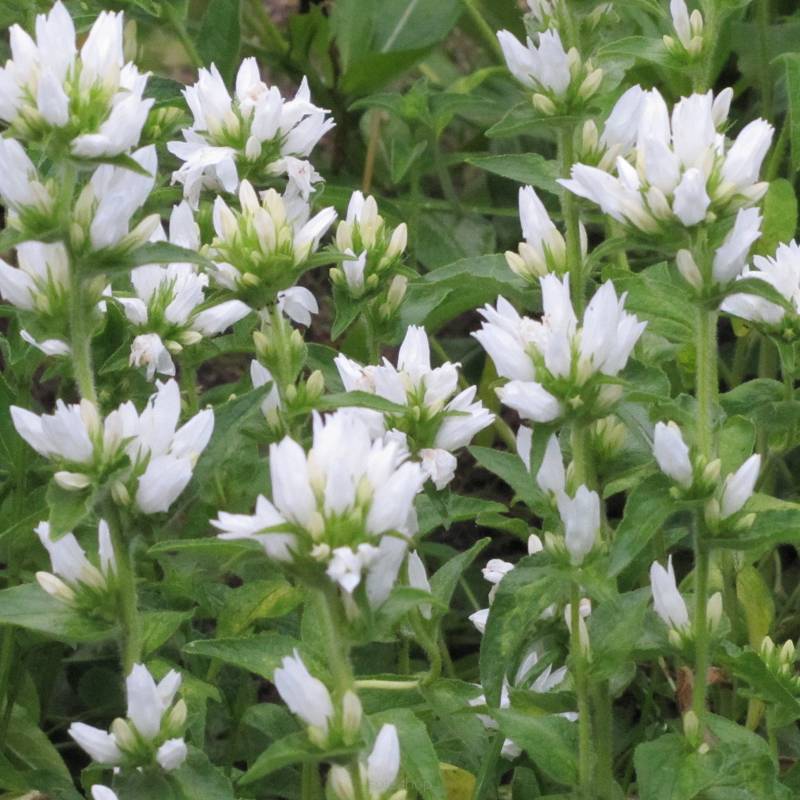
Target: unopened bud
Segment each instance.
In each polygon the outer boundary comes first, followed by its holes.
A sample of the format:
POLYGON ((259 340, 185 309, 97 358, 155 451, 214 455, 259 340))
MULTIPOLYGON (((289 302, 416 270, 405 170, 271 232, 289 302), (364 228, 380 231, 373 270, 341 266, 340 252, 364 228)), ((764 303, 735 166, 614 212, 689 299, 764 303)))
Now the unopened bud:
POLYGON ((173 707, 170 712, 167 719, 166 724, 168 728, 168 736, 173 737, 179 735, 182 731, 185 725, 188 713, 186 702, 181 698, 173 707))
POLYGON ((328 775, 328 779, 327 788, 329 796, 329 800, 355 800, 355 791, 352 779, 348 770, 344 767, 335 763, 330 768, 328 775))
POLYGON ((131 751, 137 747, 137 738, 128 722, 124 719, 120 718, 115 718, 111 725, 111 731, 119 747, 123 750, 131 751))
POLYGON ((582 130, 582 148, 585 153, 591 153, 597 149, 599 144, 599 137, 597 125, 593 120, 587 120, 584 124, 582 130))
POLYGON ((711 498, 705 505, 704 515, 707 523, 712 524, 717 523, 720 518, 720 506, 719 501, 715 498, 711 498))
POLYGON ((604 74, 603 70, 601 68, 597 68, 590 73, 583 81, 580 86, 578 92, 579 96, 583 99, 588 99, 596 93, 602 82, 604 74))
POLYGON ((269 349, 269 341, 263 332, 256 330, 253 334, 253 340, 256 351, 259 356, 264 357, 267 353, 269 349))
POLYGON ((351 689, 345 692, 342 701, 342 723, 345 736, 348 741, 356 739, 361 726, 362 714, 362 708, 361 703, 358 697, 351 689))
POLYGON ((539 93, 533 94, 532 102, 535 109, 545 116, 551 116, 555 114, 557 110, 555 105, 552 100, 545 95, 539 93))
POLYGON ((700 731, 699 720, 697 714, 692 710, 688 710, 683 716, 683 731, 687 739, 694 740, 696 739, 700 731))
POLYGON ((315 370, 309 377, 306 383, 306 391, 309 398, 311 400, 317 399, 323 393, 325 386, 324 376, 320 370, 315 370))
POLYGON ((690 251, 683 249, 678 251, 676 258, 677 267, 684 280, 696 289, 702 288, 703 281, 701 273, 690 251))
POLYGON ((131 500, 130 495, 125 485, 120 481, 116 481, 111 488, 111 493, 112 497, 117 504, 123 506, 129 505, 131 500))
POLYGON ((721 462, 719 458, 717 458, 708 463, 703 470, 702 477, 703 481, 710 485, 715 484, 718 482, 721 472, 721 462))
POLYGON ((715 631, 718 627, 721 620, 723 609, 723 604, 721 592, 715 592, 709 599, 707 605, 707 620, 708 626, 711 631, 715 631))
POLYGON ((90 477, 82 473, 63 471, 57 471, 54 475, 54 479, 60 487, 68 491, 79 491, 89 486, 91 482, 90 477))
POLYGON ((50 573, 43 571, 38 571, 35 576, 41 588, 48 594, 64 603, 71 605, 75 603, 76 597, 75 592, 66 583, 56 576, 50 573))

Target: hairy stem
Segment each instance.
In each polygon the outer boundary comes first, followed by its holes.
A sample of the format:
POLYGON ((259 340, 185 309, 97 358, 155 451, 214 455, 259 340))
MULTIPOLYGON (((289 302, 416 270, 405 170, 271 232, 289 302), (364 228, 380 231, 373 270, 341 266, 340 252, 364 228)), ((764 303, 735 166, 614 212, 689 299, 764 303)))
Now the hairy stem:
POLYGON ((695 669, 692 702, 692 709, 700 721, 703 719, 706 710, 707 678, 709 662, 709 636, 707 618, 707 608, 710 558, 708 546, 703 540, 702 530, 703 524, 699 519, 695 530, 694 551, 695 565, 694 569, 695 595, 694 623, 695 669))
POLYGON ((341 618, 340 602, 335 589, 332 585, 326 585, 319 590, 320 601, 317 605, 320 616, 321 627, 324 632, 324 643, 327 653, 328 665, 331 671, 337 691, 342 695, 348 690, 353 688, 354 680, 349 654, 350 645, 341 618))
POLYGON ((579 748, 578 758, 579 796, 582 800, 589 800, 592 796, 592 764, 591 719, 590 715, 587 665, 580 641, 580 588, 577 582, 573 582, 571 593, 570 622, 571 624, 570 653, 577 700, 579 748))
POLYGON ((595 779, 598 797, 604 800, 610 800, 614 797, 613 756, 613 705, 608 682, 604 681, 595 687, 593 694, 594 705, 594 739, 596 746, 595 779))
POLYGON ((139 613, 134 562, 129 543, 125 540, 119 515, 112 501, 106 503, 105 516, 110 530, 115 559, 118 594, 118 615, 121 632, 121 658, 124 674, 127 675, 131 672, 133 665, 141 661, 142 653, 142 634, 141 621, 139 613))
POLYGON ((489 748, 484 752, 476 782, 473 796, 473 800, 484 800, 494 794, 495 776, 504 741, 504 737, 502 733, 498 732, 493 735, 489 748))
POLYGON ((81 397, 96 405, 97 401, 92 360, 91 344, 92 330, 92 309, 86 301, 86 294, 84 285, 73 261, 73 271, 69 302, 69 320, 71 356, 73 375, 81 397))
MULTIPOLYGON (((575 312, 579 317, 583 312, 584 306, 585 277, 580 238, 580 225, 577 202, 577 198, 567 189, 563 189, 561 193, 561 209, 565 225, 566 257, 566 267, 570 276, 571 297, 575 312)), ((574 130, 572 126, 564 126, 559 129, 558 148, 562 176, 568 177, 575 159, 574 144, 574 130)))

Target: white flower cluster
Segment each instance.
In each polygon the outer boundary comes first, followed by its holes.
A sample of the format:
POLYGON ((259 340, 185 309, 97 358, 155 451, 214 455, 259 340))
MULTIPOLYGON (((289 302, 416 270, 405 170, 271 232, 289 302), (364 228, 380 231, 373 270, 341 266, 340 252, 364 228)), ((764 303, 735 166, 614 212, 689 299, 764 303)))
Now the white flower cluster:
POLYGON ((370 604, 379 605, 389 594, 405 554, 409 537, 417 531, 413 501, 425 478, 420 465, 410 462, 398 442, 373 437, 367 424, 356 414, 340 411, 323 418, 314 414, 313 444, 307 454, 297 442, 288 437, 271 446, 269 461, 273 501, 259 494, 254 515, 221 512, 213 523, 224 539, 253 538, 261 544, 270 558, 323 572, 349 596, 356 590, 366 572, 366 593, 370 604))
POLYGON ((35 27, 35 40, 18 25, 12 25, 9 31, 12 57, 0 71, 0 120, 8 124, 12 137, 66 148, 69 153, 80 158, 108 157, 126 153, 137 144, 153 100, 143 98, 148 75, 140 73, 134 64, 125 62, 123 50, 123 13, 103 12, 97 17, 79 53, 76 46, 76 34, 73 21, 64 5, 58 0, 48 15, 37 15, 35 27))
POLYGON ((52 572, 38 571, 35 577, 43 590, 64 603, 88 610, 93 610, 104 604, 115 583, 116 562, 108 524, 102 518, 98 525, 98 566, 91 562, 73 534, 69 532, 55 540, 51 535, 50 524, 43 520, 34 530, 50 556, 52 572))
POLYGON ((184 94, 193 116, 193 125, 183 131, 184 142, 169 142, 168 149, 184 163, 173 175, 173 180, 182 183, 186 199, 196 208, 203 188, 234 193, 243 178, 258 179, 273 176, 287 175, 291 184, 306 200, 320 176, 306 159, 322 136, 335 125, 325 110, 312 104, 306 78, 292 100, 284 100, 276 86, 268 87, 261 79, 256 59, 248 58, 242 62, 236 78, 235 95, 231 96, 217 68, 200 69, 198 82, 185 90, 184 94))
POLYGON ((754 204, 766 192, 767 184, 758 180, 761 164, 772 141, 773 127, 764 120, 757 119, 747 125, 730 146, 719 129, 726 123, 733 92, 728 88, 715 97, 709 92, 683 98, 674 106, 671 115, 661 94, 655 88, 647 91, 635 86, 624 95, 624 105, 615 107, 605 131, 614 131, 624 121, 628 134, 620 140, 633 138, 630 151, 623 146, 614 163, 616 174, 602 168, 580 163, 573 165, 570 179, 560 181, 568 190, 599 205, 603 212, 646 233, 654 233, 674 224, 691 227, 754 204))
POLYGON ((574 410, 606 408, 619 398, 620 387, 604 379, 616 377, 623 369, 646 324, 624 310, 625 295, 618 297, 610 280, 602 285, 588 304, 579 328, 570 298, 569 275, 561 279, 549 273, 541 279, 543 317, 540 322, 520 315, 508 301, 500 297, 495 308, 487 304, 480 312, 484 319, 481 329, 473 334, 491 357, 500 376, 509 381, 496 391, 502 402, 519 413, 523 418, 538 422, 551 422, 574 410))
POLYGON ((436 368, 431 368, 430 347, 425 329, 415 326, 409 326, 398 354, 397 368, 385 358, 382 365, 363 366, 341 354, 334 360, 346 391, 366 391, 405 407, 405 413, 360 412, 380 433, 385 425, 392 437, 410 450, 413 458, 419 460, 426 475, 439 490, 448 485, 455 475, 456 459, 453 452, 467 445, 478 432, 492 423, 494 417, 475 397, 476 387, 470 387, 458 392, 458 365, 447 362, 436 368))
POLYGON ((53 414, 38 415, 16 406, 10 408, 16 430, 35 451, 54 462, 56 467, 55 480, 63 489, 79 491, 93 485, 99 486, 113 474, 112 494, 118 502, 127 503, 132 498, 139 512, 147 514, 167 511, 189 482, 196 460, 206 447, 213 431, 214 415, 212 410, 203 410, 179 428, 180 394, 176 381, 157 384, 157 392, 152 396, 141 415, 129 400, 102 419, 95 405, 84 399, 78 404, 66 405, 60 399, 53 414))
POLYGON ((156 763, 165 771, 175 770, 183 764, 187 755, 187 748, 182 733, 186 722, 187 708, 184 700, 174 701, 183 680, 178 672, 170 670, 158 684, 143 664, 135 664, 126 679, 127 719, 117 718, 112 723, 110 732, 79 722, 70 725, 69 734, 98 764, 116 767, 120 766, 143 767, 156 763))

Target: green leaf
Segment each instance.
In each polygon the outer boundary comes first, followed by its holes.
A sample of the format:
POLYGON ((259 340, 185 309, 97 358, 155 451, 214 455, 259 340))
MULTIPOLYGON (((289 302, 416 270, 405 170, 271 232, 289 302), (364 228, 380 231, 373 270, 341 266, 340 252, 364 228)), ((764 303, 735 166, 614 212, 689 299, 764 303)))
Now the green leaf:
POLYGON ((5 733, 4 746, 8 754, 13 756, 26 767, 31 770, 40 770, 52 773, 69 780, 70 773, 61 756, 37 723, 32 719, 27 710, 19 705, 14 705, 8 723, 8 727, 5 733))
POLYGON ((544 116, 535 111, 530 102, 526 101, 518 104, 513 107, 496 123, 487 130, 485 135, 490 138, 509 138, 520 135, 531 134, 534 130, 543 128, 552 130, 561 127, 568 127, 576 124, 580 121, 576 117, 558 116, 544 116))
POLYGON ((502 709, 492 712, 502 732, 526 752, 537 767, 555 782, 565 785, 574 785, 577 781, 577 724, 557 715, 542 715, 532 716, 513 709, 502 709))
POLYGON ((293 649, 302 647, 298 641, 288 636, 270 632, 249 637, 196 640, 185 645, 183 651, 188 654, 213 658, 271 680, 275 669, 279 666, 283 658, 292 654, 293 649))
POLYGON ((560 192, 556 180, 559 176, 559 171, 557 163, 535 153, 480 156, 470 156, 465 159, 466 163, 497 175, 553 193, 560 192))
POLYGON ((386 53, 393 51, 401 51, 432 46, 443 40, 454 27, 464 9, 461 0, 439 0, 433 3, 422 0, 381 0, 376 11, 373 49, 386 53))
POLYGON ((146 611, 141 614, 142 632, 142 655, 146 657, 157 650, 173 636, 183 623, 191 619, 194 615, 194 611, 180 611, 160 610, 158 611, 146 611))
POLYGON ((497 586, 497 592, 491 607, 480 650, 480 669, 481 681, 490 707, 499 705, 502 683, 527 635, 532 631, 541 615, 549 605, 566 600, 568 587, 561 576, 542 563, 543 554, 520 559, 514 570, 508 573, 497 586))
POLYGON ((96 642, 111 638, 115 634, 116 630, 96 621, 53 598, 42 590, 37 584, 25 584, 0 591, 0 624, 13 625, 41 633, 67 643, 96 642))
POLYGON ((159 108, 167 106, 184 106, 184 100, 182 92, 186 88, 185 84, 167 77, 159 75, 152 75, 148 80, 144 95, 147 98, 153 98, 155 101, 153 108, 159 108))
POLYGON ((410 709, 397 708, 375 714, 370 717, 371 722, 378 728, 384 724, 392 724, 396 727, 400 746, 401 763, 406 776, 424 800, 444 800, 445 792, 439 765, 439 760, 426 727, 410 709))
POLYGON ((416 233, 413 242, 415 255, 420 263, 429 270, 437 270, 460 260, 482 254, 492 253, 497 249, 495 228, 491 221, 480 215, 469 213, 458 213, 443 211, 431 211, 420 216, 417 222, 416 233))
POLYGON ((797 227, 798 217, 798 208, 797 199, 792 183, 784 178, 778 178, 771 181, 767 192, 762 202, 763 219, 761 226, 761 236, 757 239, 753 249, 754 254, 767 255, 773 255, 779 244, 790 241, 794 238, 797 227))
POLYGON ((231 84, 238 64, 240 41, 240 25, 241 5, 240 0, 210 0, 203 18, 196 43, 198 52, 206 65, 215 63, 226 83, 231 84))
POLYGON ((485 447, 473 446, 468 448, 470 453, 480 465, 499 477, 513 489, 515 496, 521 500, 529 507, 533 509, 541 508, 549 503, 536 484, 534 478, 528 471, 522 461, 517 454, 501 451, 485 447))
POLYGON ((800 168, 800 53, 792 53, 782 56, 785 68, 786 88, 789 111, 789 117, 787 121, 789 128, 789 135, 791 159, 791 166, 794 173, 800 168))
POLYGON ((188 757, 182 766, 170 774, 171 779, 176 785, 183 800, 195 800, 200 797, 204 800, 236 800, 232 784, 222 771, 213 765, 205 754, 195 748, 191 748, 188 757))
POLYGON ((736 574, 736 592, 738 600, 743 609, 748 633, 748 639, 751 646, 756 650, 761 644, 763 639, 770 631, 775 615, 775 606, 771 591, 758 570, 754 566, 746 565, 736 574))
POLYGON ((735 415, 727 418, 720 433, 719 454, 721 461, 723 475, 733 472, 752 454, 755 442, 755 428, 752 422, 743 416, 735 415))
POLYGON ((616 530, 611 548, 609 570, 611 575, 617 575, 631 563, 644 549, 669 516, 677 509, 676 500, 668 493, 672 483, 665 476, 659 473, 651 476, 635 487, 628 497, 622 520, 616 530))
POLYGON ((186 554, 190 555, 207 556, 223 559, 239 556, 249 551, 255 553, 264 552, 257 542, 248 539, 234 540, 225 540, 210 537, 201 539, 167 540, 156 543, 148 550, 148 554, 157 556, 186 554))
POLYGON ((766 378, 760 378, 745 382, 720 396, 720 403, 726 413, 732 415, 751 416, 754 411, 769 403, 782 400, 785 396, 785 388, 781 382, 766 378))
POLYGON ((46 496, 47 504, 49 508, 49 523, 52 536, 57 539, 66 533, 71 532, 92 512, 95 495, 92 490, 70 491, 62 488, 53 479, 48 486, 46 496))
POLYGON ((616 39, 609 43, 598 48, 596 55, 599 61, 610 60, 617 60, 640 61, 661 66, 680 66, 680 62, 672 57, 660 38, 650 38, 642 36, 631 36, 626 38, 616 39))
POLYGON ((427 55, 430 50, 426 47, 402 51, 386 52, 371 52, 353 62, 349 69, 345 72, 340 81, 340 88, 346 95, 359 96, 374 92, 391 82, 394 78, 410 69, 416 63, 427 55))
POLYGON ((590 674, 590 681, 597 682, 609 679, 619 670, 631 663, 633 651, 641 637, 646 614, 650 600, 650 591, 646 588, 623 594, 608 601, 599 604, 588 620, 589 633, 592 644, 592 664, 590 674))
POLYGON ((331 13, 331 29, 338 48, 342 71, 346 75, 351 64, 364 56, 368 52, 372 35, 377 4, 376 0, 339 0, 333 7, 331 13))
POLYGON ((299 605, 303 599, 302 591, 283 580, 258 580, 249 582, 229 593, 217 620, 217 634, 219 638, 239 637, 258 620, 281 617, 287 614, 299 605))
POLYGON ((403 414, 407 410, 405 406, 395 403, 377 395, 360 391, 352 391, 335 394, 324 395, 315 402, 315 409, 322 411, 327 411, 345 407, 363 407, 386 413, 403 414))
POLYGON ((445 607, 449 608, 453 594, 461 576, 488 544, 491 540, 487 537, 477 541, 467 550, 458 554, 444 563, 430 579, 431 592, 445 607))

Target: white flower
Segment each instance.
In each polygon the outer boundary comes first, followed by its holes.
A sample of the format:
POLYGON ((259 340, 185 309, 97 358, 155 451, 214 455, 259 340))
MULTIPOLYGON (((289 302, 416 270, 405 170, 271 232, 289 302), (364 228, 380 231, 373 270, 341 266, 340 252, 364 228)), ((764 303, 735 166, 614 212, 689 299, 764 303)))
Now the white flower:
POLYGON ((693 467, 689 455, 689 449, 684 441, 679 427, 673 422, 664 423, 659 421, 655 426, 653 441, 653 454, 662 472, 686 489, 690 488, 693 482, 693 467))
MULTIPOLYGON (((757 256, 752 260, 756 269, 745 268, 739 279, 754 278, 762 280, 771 285, 793 306, 795 315, 800 311, 800 247, 793 241, 788 244, 779 245, 774 257, 757 256)), ((753 322, 774 326, 780 324, 786 313, 784 308, 763 298, 750 294, 733 294, 726 297, 721 306, 722 310, 753 322)))
POLYGON ((252 383, 254 388, 258 388, 272 382, 272 386, 262 401, 260 408, 265 417, 275 409, 280 408, 281 404, 280 394, 270 371, 259 362, 253 358, 250 365, 250 374, 252 383))
POLYGON ((664 36, 665 45, 672 51, 678 54, 681 48, 690 56, 697 56, 703 48, 703 35, 704 22, 700 10, 694 10, 690 16, 685 0, 670 0, 670 13, 673 25, 678 38, 678 46, 670 36, 664 36))
POLYGON ((92 788, 92 796, 93 800, 119 800, 118 795, 110 789, 104 786, 98 785, 94 785, 92 788))
POLYGON ((505 255, 510 268, 519 275, 530 280, 552 271, 558 272, 563 270, 565 264, 566 248, 564 239, 551 220, 544 206, 532 186, 525 186, 519 190, 519 213, 524 240, 519 246, 517 253, 508 250, 505 255))
POLYGON ((39 179, 38 171, 27 155, 19 142, 10 138, 0 138, 0 190, 0 197, 12 213, 11 220, 15 220, 17 215, 22 214, 28 209, 36 211, 43 215, 50 215, 53 207, 54 201, 51 189, 45 186, 39 179))
POLYGON ((503 403, 518 411, 522 417, 537 422, 551 422, 563 414, 563 400, 571 399, 573 393, 581 394, 595 373, 615 377, 624 367, 646 324, 624 310, 625 294, 618 298, 610 280, 600 287, 585 309, 582 328, 578 328, 569 293, 569 278, 548 274, 540 279, 543 302, 543 317, 541 322, 520 316, 504 298, 499 298, 496 309, 487 305, 480 312, 484 319, 481 329, 473 334, 480 342, 494 362, 499 375, 510 381, 496 391, 503 403), (566 396, 559 397, 554 392, 565 392, 565 379, 569 379, 570 386, 566 396))
POLYGON ((58 598, 76 598, 80 592, 88 590, 95 603, 97 599, 96 593, 106 592, 116 571, 116 563, 107 522, 101 519, 98 526, 98 566, 89 561, 85 552, 71 532, 65 534, 55 540, 51 537, 49 523, 44 521, 39 523, 35 531, 41 542, 48 552, 53 573, 38 572, 36 576, 40 585, 44 590, 58 598), (66 584, 67 593, 61 584, 66 584))
POLYGON ((36 311, 44 315, 53 315, 64 310, 70 283, 70 273, 69 260, 66 249, 62 243, 45 244, 40 242, 30 241, 17 246, 18 268, 12 267, 0 258, 0 292, 4 300, 23 310, 36 311))
POLYGON ((97 17, 79 54, 76 47, 76 33, 72 19, 63 4, 58 0, 48 15, 37 15, 35 41, 16 24, 10 30, 12 57, 0 71, 0 84, 4 97, 0 105, 0 117, 18 137, 40 141, 63 138, 65 132, 70 138, 69 144, 72 155, 83 158, 109 157, 125 153, 137 145, 153 100, 142 98, 148 76, 140 74, 132 63, 125 64, 123 52, 123 15, 103 12, 97 17))
POLYGON ((557 436, 553 433, 548 441, 540 468, 536 475, 536 482, 542 491, 551 492, 557 497, 564 492, 566 487, 566 473, 564 467, 562 454, 557 436))
POLYGON ((723 284, 727 283, 737 278, 743 270, 751 245, 760 237, 762 217, 758 209, 754 208, 740 210, 737 215, 733 227, 726 237, 723 243, 715 252, 713 263, 713 277, 716 282, 723 284))
POLYGON ((344 355, 337 356, 334 361, 346 391, 368 391, 409 409, 403 414, 385 414, 386 427, 391 430, 401 429, 405 432, 412 448, 421 458, 425 471, 439 488, 443 488, 453 477, 456 462, 449 453, 467 445, 478 432, 492 423, 494 416, 484 408, 480 401, 474 402, 476 387, 469 387, 454 396, 458 386, 458 365, 447 362, 436 368, 431 366, 429 341, 424 328, 409 325, 400 348, 396 367, 385 358, 382 365, 362 367, 344 355))
POLYGON ((572 166, 570 179, 559 181, 570 191, 598 205, 611 217, 648 233, 659 231, 668 223, 677 222, 688 227, 702 223, 709 215, 730 214, 757 201, 766 192, 766 184, 758 181, 758 174, 773 134, 773 128, 761 119, 747 125, 728 150, 724 135, 717 131, 727 119, 732 92, 727 88, 715 98, 711 92, 684 97, 674 106, 671 116, 660 93, 655 89, 645 92, 635 86, 621 98, 608 120, 601 142, 607 149, 598 167, 578 163, 572 166), (606 171, 614 167, 616 175, 606 171))
POLYGON ((71 355, 71 348, 67 343, 58 339, 45 339, 40 341, 36 339, 26 330, 22 329, 20 332, 20 338, 32 346, 38 349, 46 355, 55 357, 71 355))
MULTIPOLYGON (((409 586, 431 593, 431 587, 424 564, 417 551, 413 551, 408 554, 407 565, 409 586)), ((432 615, 432 609, 430 604, 422 604, 419 608, 422 616, 427 619, 431 619, 432 615)))
POLYGON ((384 724, 379 731, 374 743, 373 748, 367 760, 366 771, 366 782, 369 792, 369 796, 375 800, 384 796, 396 781, 400 766, 400 748, 396 727, 390 724, 384 724))
POLYGON ((565 95, 571 81, 570 57, 564 49, 558 31, 551 29, 539 34, 539 46, 534 45, 531 39, 527 37, 525 46, 512 34, 505 30, 498 32, 497 37, 502 49, 508 68, 517 81, 527 88, 539 91, 549 92, 558 97, 565 95))
POLYGON ((145 367, 147 380, 153 381, 156 373, 173 377, 175 373, 175 368, 171 355, 158 334, 152 333, 138 335, 132 342, 129 362, 132 367, 145 367))
POLYGON ((60 459, 73 464, 89 465, 94 458, 95 450, 91 436, 94 432, 97 419, 97 411, 89 401, 83 400, 80 404, 66 405, 58 399, 54 414, 40 416, 16 406, 10 406, 12 420, 17 431, 39 454, 47 458, 60 459))
POLYGON ((334 708, 329 691, 321 681, 311 675, 296 649, 292 656, 284 657, 279 668, 275 670, 273 682, 278 692, 291 711, 312 729, 315 743, 322 745, 326 741, 331 723, 334 717, 334 708))
POLYGON ((185 741, 181 738, 173 738, 163 743, 158 749, 156 755, 156 759, 161 768, 167 771, 171 771, 180 767, 186 759, 188 753, 185 741))
POLYGON ((743 463, 736 472, 728 475, 725 480, 722 491, 720 506, 721 518, 724 519, 740 511, 753 493, 760 469, 761 458, 759 454, 754 454, 743 463))
POLYGON ((480 609, 469 616, 469 619, 480 633, 484 635, 488 619, 490 608, 480 609))
POLYGON ((141 736, 147 740, 155 739, 162 727, 162 720, 172 706, 181 684, 181 675, 172 669, 157 685, 148 669, 143 664, 135 664, 126 679, 127 709, 127 717, 141 736))
POLYGON ((322 136, 335 125, 326 110, 312 105, 305 77, 293 100, 283 100, 277 87, 269 87, 261 81, 257 64, 253 57, 243 60, 237 75, 235 95, 231 97, 217 68, 212 64, 210 69, 200 69, 197 83, 185 90, 184 94, 193 116, 193 125, 183 131, 184 142, 169 142, 168 149, 185 163, 173 174, 173 180, 183 184, 185 195, 193 207, 197 205, 202 188, 234 192, 238 188, 240 169, 263 176, 286 174, 306 199, 319 177, 306 159, 322 136))
POLYGON ((557 499, 559 512, 565 529, 565 543, 573 564, 580 565, 586 556, 593 548, 600 530, 600 502, 598 494, 582 485, 577 490, 574 497, 570 498, 565 494, 559 495, 557 499))
POLYGON ((123 755, 113 734, 83 723, 77 722, 70 725, 68 733, 82 749, 86 751, 94 761, 100 764, 112 766, 117 765, 121 762, 123 755))
POLYGON ((89 235, 92 249, 99 250, 114 247, 128 248, 146 243, 159 224, 158 215, 153 214, 142 221, 133 231, 129 231, 131 218, 147 199, 154 185, 157 163, 156 150, 154 144, 140 149, 131 154, 132 159, 138 163, 147 174, 143 175, 124 168, 104 164, 95 171, 90 182, 81 194, 78 205, 89 209, 89 235))
POLYGON ((532 438, 533 432, 531 428, 523 425, 520 425, 517 431, 516 438, 516 450, 526 469, 529 473, 531 469, 530 461, 532 446, 532 438))
POLYGON ((296 323, 307 327, 311 324, 312 316, 319 312, 319 306, 312 292, 304 287, 296 286, 277 293, 277 306, 280 312, 296 323))
POLYGON ((395 576, 405 553, 405 540, 416 528, 413 501, 422 484, 423 476, 420 466, 409 461, 397 441, 372 440, 369 427, 359 415, 338 412, 324 419, 315 413, 312 448, 307 452, 289 436, 270 447, 271 501, 259 496, 255 516, 221 513, 212 522, 224 538, 254 538, 263 545, 267 554, 279 560, 304 559, 306 563, 324 566, 329 576, 348 594, 359 585, 363 571, 368 571, 367 594, 382 595, 395 576), (370 581, 374 573, 377 584, 370 593, 370 581))
POLYGON ((666 571, 658 562, 653 562, 650 569, 650 579, 655 611, 669 627, 679 631, 687 629, 689 625, 689 618, 686 604, 678 590, 670 555, 666 571))

